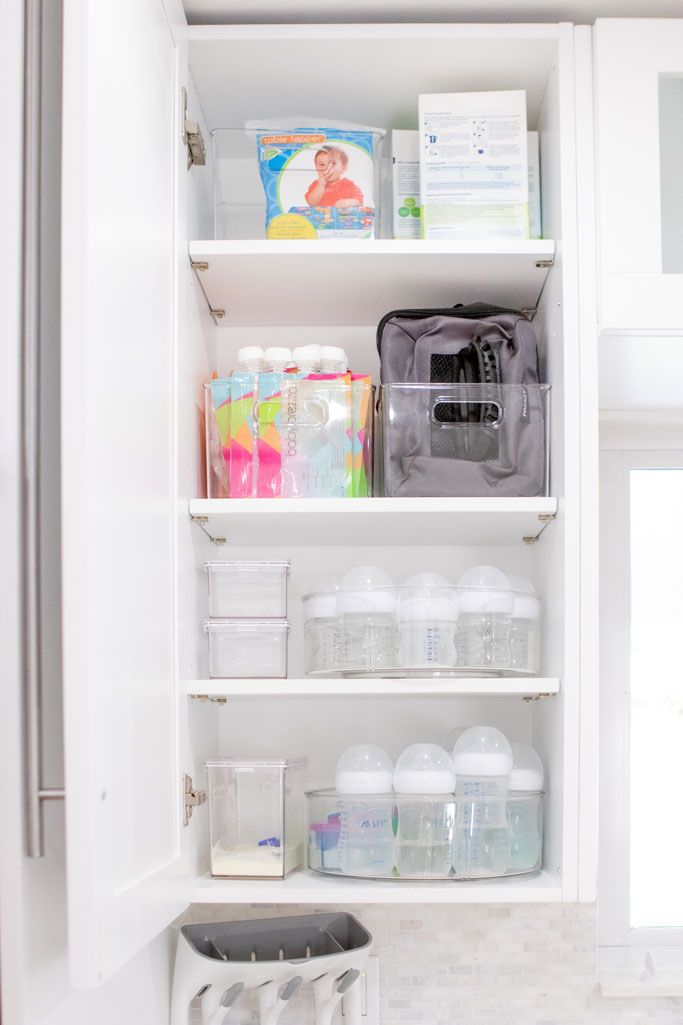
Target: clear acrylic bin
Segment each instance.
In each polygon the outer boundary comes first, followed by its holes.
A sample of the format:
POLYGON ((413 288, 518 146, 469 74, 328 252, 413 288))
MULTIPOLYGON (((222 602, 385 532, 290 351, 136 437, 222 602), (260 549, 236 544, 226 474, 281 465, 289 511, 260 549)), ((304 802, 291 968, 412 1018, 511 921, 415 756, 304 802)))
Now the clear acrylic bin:
POLYGON ((209 614, 210 618, 229 619, 249 618, 254 619, 286 618, 287 614, 287 589, 290 561, 212 561, 206 563, 209 592, 209 614))
POLYGON ((289 623, 275 620, 234 620, 208 620, 205 625, 209 640, 209 674, 211 678, 287 678, 287 644, 289 623))
POLYGON ((304 786, 304 772, 308 764, 307 759, 257 759, 224 758, 207 761, 211 856, 211 875, 217 877, 281 879, 303 867, 305 831, 304 786))
POLYGON ((319 873, 360 877, 424 880, 437 879, 467 880, 525 874, 539 870, 542 864, 543 792, 509 794, 506 798, 463 799, 452 796, 401 794, 347 796, 338 794, 333 788, 307 792, 308 866, 319 873))
POLYGON ((379 417, 383 473, 383 495, 391 497, 502 497, 547 495, 548 490, 549 385, 426 384, 403 383, 382 385, 380 389, 379 417))
MULTIPOLYGON (((315 156, 325 145, 334 144, 334 140, 326 138, 324 132, 309 132, 311 143, 291 161, 286 161, 279 151, 277 139, 292 133, 288 131, 267 133, 266 137, 275 140, 267 145, 271 161, 283 161, 282 168, 287 167, 286 180, 279 180, 277 191, 280 212, 295 219, 285 222, 286 233, 272 225, 268 235, 266 228, 266 199, 259 169, 259 155, 255 134, 242 129, 226 128, 212 131, 214 197, 214 230, 216 239, 263 239, 267 237, 283 237, 320 238, 331 237, 368 238, 379 237, 381 180, 381 161, 377 158, 371 162, 359 152, 356 146, 339 141, 339 147, 346 151, 349 162, 345 177, 356 182, 362 191, 363 205, 357 208, 313 207, 307 202, 306 193, 317 180, 318 174, 315 164, 315 156), (291 230, 298 222, 300 231, 291 230)), ((382 136, 377 133, 372 133, 376 152, 381 148, 382 136)), ((274 174, 272 184, 276 186, 277 179, 274 174)))

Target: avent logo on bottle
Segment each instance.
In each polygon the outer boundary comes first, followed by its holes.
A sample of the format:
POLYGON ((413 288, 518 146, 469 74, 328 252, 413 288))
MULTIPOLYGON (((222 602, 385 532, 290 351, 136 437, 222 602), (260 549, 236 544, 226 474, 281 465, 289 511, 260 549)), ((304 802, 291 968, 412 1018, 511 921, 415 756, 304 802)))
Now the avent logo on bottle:
POLYGON ((361 832, 371 832, 384 830, 388 824, 388 816, 382 811, 372 809, 359 816, 357 827, 361 832))

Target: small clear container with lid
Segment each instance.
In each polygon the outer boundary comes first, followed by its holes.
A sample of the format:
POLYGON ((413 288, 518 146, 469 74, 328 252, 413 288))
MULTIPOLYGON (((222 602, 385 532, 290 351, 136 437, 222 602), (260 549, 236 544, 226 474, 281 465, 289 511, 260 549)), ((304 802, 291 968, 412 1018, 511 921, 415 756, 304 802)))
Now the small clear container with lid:
POLYGON ((455 634, 459 612, 456 592, 446 578, 436 573, 424 572, 412 575, 399 590, 396 610, 399 644, 399 663, 402 668, 435 671, 441 669, 452 669, 456 663, 455 634))
POLYGON ((205 626, 209 640, 209 674, 211 678, 285 678, 287 674, 287 642, 289 622, 276 620, 207 620, 205 626))
POLYGON ((512 750, 506 737, 494 727, 476 726, 464 731, 456 742, 453 752, 453 760, 456 776, 456 796, 459 800, 454 851, 454 870, 457 877, 474 878, 502 875, 506 873, 510 858, 510 846, 506 802, 513 762, 512 750))
POLYGON ((537 752, 526 744, 512 743, 513 767, 509 781, 510 795, 507 802, 510 848, 509 873, 513 874, 533 871, 540 868, 542 859, 542 802, 544 779, 543 764, 537 752))
POLYGON ((459 616, 456 638, 457 666, 462 669, 483 672, 502 672, 510 667, 510 630, 514 601, 508 577, 493 566, 476 566, 462 574, 457 585, 459 616))
POLYGON ((381 569, 369 566, 360 566, 349 571, 341 580, 338 594, 337 609, 342 618, 343 630, 343 671, 350 673, 380 673, 397 668, 397 632, 395 616, 396 595, 391 576, 381 569))
POLYGON ((511 617, 509 647, 510 659, 509 667, 514 672, 531 675, 539 673, 540 663, 540 600, 531 582, 522 577, 510 575, 509 579, 513 592, 514 603, 511 617))
POLYGON ((287 614, 287 588, 290 565, 289 560, 275 561, 211 561, 206 563, 209 592, 209 617, 214 618, 236 619, 241 618, 285 618, 287 614))
POLYGON ((338 761, 335 777, 335 788, 341 800, 339 848, 341 872, 354 876, 387 876, 392 874, 394 863, 393 801, 386 799, 392 794, 393 766, 390 756, 378 746, 361 744, 347 749, 338 761))
POLYGON ((306 674, 314 675, 319 674, 338 673, 342 670, 343 640, 341 617, 337 613, 337 593, 339 589, 340 579, 338 575, 330 573, 324 575, 317 580, 312 591, 302 598, 304 623, 304 669, 306 674))
POLYGON ((393 779, 397 805, 397 826, 395 847, 396 867, 400 876, 419 878, 443 878, 450 874, 453 857, 454 805, 452 798, 455 787, 455 774, 452 760, 447 752, 434 743, 417 743, 407 748, 398 759, 393 779))
POLYGON ((304 776, 308 759, 217 758, 207 761, 211 855, 211 875, 218 877, 282 879, 303 866, 305 833, 304 776))

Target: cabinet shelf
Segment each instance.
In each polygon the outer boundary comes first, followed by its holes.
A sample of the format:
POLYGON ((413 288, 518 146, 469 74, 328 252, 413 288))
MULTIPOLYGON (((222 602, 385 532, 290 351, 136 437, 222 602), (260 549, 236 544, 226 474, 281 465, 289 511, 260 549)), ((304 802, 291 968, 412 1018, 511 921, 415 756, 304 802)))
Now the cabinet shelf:
POLYGON ((197 878, 190 888, 189 899, 190 903, 263 904, 349 904, 355 902, 365 904, 447 904, 552 903, 562 901, 562 890, 558 876, 548 872, 525 876, 464 882, 448 881, 369 880, 331 877, 305 870, 294 874, 285 880, 229 880, 213 879, 207 874, 197 878))
POLYGON ((232 545, 313 545, 317 544, 358 545, 361 538, 364 545, 461 545, 484 544, 496 545, 519 544, 526 538, 535 538, 557 514, 557 499, 545 497, 527 498, 394 498, 340 499, 194 499, 189 501, 189 513, 213 540, 232 545))
POLYGON ((448 307, 457 302, 469 303, 486 298, 486 302, 523 310, 535 310, 554 255, 554 242, 549 240, 491 240, 454 241, 392 240, 230 240, 189 242, 189 256, 210 308, 222 326, 373 326, 390 310, 400 308, 448 307))
POLYGON ((181 693, 192 697, 203 698, 216 697, 247 698, 270 697, 399 697, 404 696, 437 697, 459 696, 466 697, 536 697, 540 695, 553 695, 559 692, 559 679, 548 677, 523 677, 513 678, 472 677, 468 678, 415 678, 393 679, 370 678, 338 679, 295 678, 279 679, 185 679, 179 682, 181 693))

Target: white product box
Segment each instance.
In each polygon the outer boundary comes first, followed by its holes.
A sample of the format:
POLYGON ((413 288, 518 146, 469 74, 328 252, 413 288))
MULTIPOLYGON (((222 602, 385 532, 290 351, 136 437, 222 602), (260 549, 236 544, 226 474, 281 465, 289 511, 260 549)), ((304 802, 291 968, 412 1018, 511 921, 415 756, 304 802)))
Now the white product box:
POLYGON ((540 181, 540 168, 539 135, 538 131, 528 131, 527 137, 528 183, 529 221, 529 239, 542 239, 542 227, 540 181))
POLYGON ((522 90, 496 92, 429 94, 419 95, 420 167, 422 222, 422 234, 425 239, 506 238, 529 238, 526 93, 522 90))
POLYGON ((415 130, 392 130, 391 136, 392 144, 393 236, 397 239, 421 238, 420 196, 419 132, 415 130))

